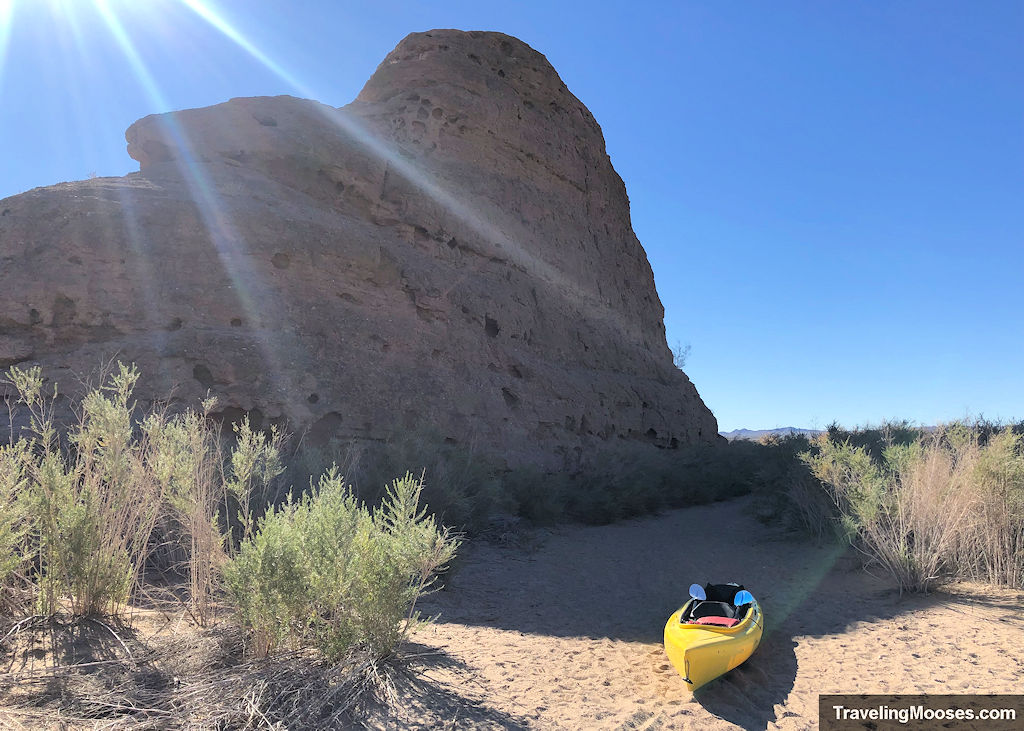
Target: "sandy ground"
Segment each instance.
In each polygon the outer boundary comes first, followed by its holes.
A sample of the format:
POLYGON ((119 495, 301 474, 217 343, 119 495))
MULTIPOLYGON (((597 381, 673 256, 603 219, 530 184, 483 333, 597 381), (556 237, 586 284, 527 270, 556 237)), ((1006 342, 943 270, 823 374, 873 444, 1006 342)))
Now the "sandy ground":
POLYGON ((899 596, 891 584, 867 575, 838 550, 790 540, 750 518, 743 499, 602 527, 572 526, 530 535, 519 545, 478 544, 468 547, 446 590, 428 599, 425 610, 442 616, 415 636, 426 656, 422 682, 405 691, 408 716, 372 719, 371 724, 390 727, 623 729, 816 728, 818 693, 1021 693, 1024 674, 1024 622, 1019 611, 1024 594, 962 584, 927 596, 899 596), (745 664, 692 695, 670 665, 660 644, 665 620, 685 599, 689 583, 743 582, 763 604, 767 627, 761 646, 745 664))

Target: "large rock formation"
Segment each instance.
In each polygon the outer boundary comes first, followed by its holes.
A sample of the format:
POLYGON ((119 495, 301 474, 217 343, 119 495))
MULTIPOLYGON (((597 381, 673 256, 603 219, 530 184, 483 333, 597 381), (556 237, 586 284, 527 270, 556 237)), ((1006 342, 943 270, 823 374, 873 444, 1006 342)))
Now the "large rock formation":
POLYGON ((452 441, 555 467, 573 462, 581 453, 635 440, 666 447, 717 439, 717 423, 686 376, 673 366, 650 265, 631 227, 626 191, 608 158, 599 125, 542 55, 515 38, 496 33, 443 30, 410 35, 389 54, 354 102, 340 109, 289 97, 237 99, 212 107, 144 118, 127 129, 128 151, 142 169, 123 178, 89 180, 38 189, 0 202, 0 366, 38 364, 65 388, 114 357, 138 363, 144 375, 137 392, 142 402, 169 395, 192 404, 210 389, 229 413, 251 412, 258 421, 283 420, 315 441, 334 436, 377 440, 424 426, 452 441))

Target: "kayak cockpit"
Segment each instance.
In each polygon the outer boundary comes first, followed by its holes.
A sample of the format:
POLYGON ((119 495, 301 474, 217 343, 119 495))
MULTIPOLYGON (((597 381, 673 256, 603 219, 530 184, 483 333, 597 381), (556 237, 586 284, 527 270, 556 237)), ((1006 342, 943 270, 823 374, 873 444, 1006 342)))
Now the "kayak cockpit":
POLYGON ((690 589, 691 599, 671 616, 666 624, 664 636, 665 650, 672 664, 691 690, 695 690, 745 661, 759 644, 764 629, 760 606, 751 594, 740 585, 734 583, 702 586, 695 584, 690 589))
POLYGON ((745 592, 743 585, 733 584, 709 584, 702 588, 695 584, 690 590, 697 593, 680 613, 680 623, 724 627, 734 627, 746 618, 752 607, 752 596, 750 602, 736 604, 737 597, 741 601, 746 597, 750 597, 749 592, 745 592))

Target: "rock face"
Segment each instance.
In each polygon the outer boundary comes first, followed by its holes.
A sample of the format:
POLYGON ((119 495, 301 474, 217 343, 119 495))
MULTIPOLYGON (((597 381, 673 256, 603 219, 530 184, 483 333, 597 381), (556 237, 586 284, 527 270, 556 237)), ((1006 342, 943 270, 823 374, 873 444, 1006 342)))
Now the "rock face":
POLYGON ((230 415, 249 411, 258 422, 282 421, 314 442, 333 437, 378 440, 423 427, 457 443, 556 468, 573 464, 583 454, 633 440, 665 447, 717 439, 717 422, 685 375, 673 366, 651 268, 631 226, 626 191, 608 158, 599 125, 542 55, 515 38, 496 33, 443 30, 410 35, 388 55, 354 102, 340 109, 290 97, 235 99, 218 106, 144 118, 127 129, 128 152, 142 167, 135 175, 55 185, 0 201, 0 366, 38 364, 64 388, 115 357, 138 364, 143 374, 137 394, 142 403, 169 395, 192 405, 210 389, 230 415))

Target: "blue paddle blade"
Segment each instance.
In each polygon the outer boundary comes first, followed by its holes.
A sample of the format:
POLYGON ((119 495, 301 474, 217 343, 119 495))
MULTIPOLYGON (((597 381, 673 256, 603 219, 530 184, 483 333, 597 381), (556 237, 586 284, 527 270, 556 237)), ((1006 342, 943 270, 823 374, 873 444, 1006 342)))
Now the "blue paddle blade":
POLYGON ((703 587, 695 583, 690 586, 689 591, 689 595, 693 598, 701 601, 706 600, 706 593, 703 587))
POLYGON ((754 599, 751 593, 746 590, 741 590, 735 595, 733 603, 736 606, 740 606, 752 603, 754 599))

